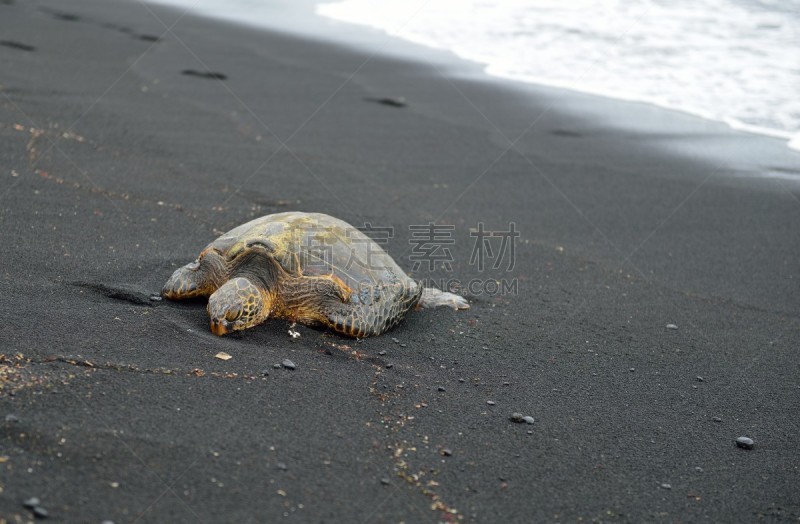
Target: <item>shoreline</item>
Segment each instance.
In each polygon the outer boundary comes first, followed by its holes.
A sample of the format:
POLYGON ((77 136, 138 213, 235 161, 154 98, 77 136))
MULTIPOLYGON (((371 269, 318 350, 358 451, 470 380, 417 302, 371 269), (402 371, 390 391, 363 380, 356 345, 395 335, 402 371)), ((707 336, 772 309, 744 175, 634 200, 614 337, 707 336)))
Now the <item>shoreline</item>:
MULTIPOLYGON (((800 132, 795 133, 746 124, 734 119, 724 119, 716 118, 702 112, 663 103, 644 97, 615 95, 599 90, 579 89, 543 78, 522 78, 490 72, 491 65, 462 56, 440 48, 392 35, 380 28, 343 21, 320 13, 320 2, 307 0, 291 5, 282 5, 277 12, 269 9, 270 19, 246 16, 236 13, 225 15, 214 8, 202 8, 195 11, 196 15, 257 29, 276 30, 346 46, 351 46, 357 50, 381 48, 381 55, 435 65, 456 74, 469 76, 478 81, 493 81, 537 97, 548 90, 565 91, 570 95, 599 97, 613 104, 620 103, 646 104, 677 115, 693 117, 719 126, 734 134, 744 133, 748 136, 778 140, 784 148, 790 149, 788 154, 778 155, 783 161, 796 163, 800 157, 800 132)), ((182 9, 182 2, 173 0, 153 4, 182 9)), ((795 180, 800 181, 800 169, 795 180)))
MULTIPOLYGON (((652 97, 628 93, 624 94, 600 89, 592 89, 577 87, 564 82, 555 81, 545 77, 508 74, 498 70, 492 64, 461 54, 452 52, 453 56, 459 60, 479 65, 484 73, 490 77, 516 83, 567 90, 574 93, 585 94, 613 100, 626 102, 645 103, 667 110, 697 117, 712 122, 724 124, 734 131, 741 131, 759 136, 780 139, 785 141, 785 146, 795 151, 800 151, 800 129, 794 132, 748 124, 734 118, 723 118, 712 116, 709 112, 698 109, 693 109, 660 101, 652 97)), ((381 33, 387 38, 398 39, 413 45, 433 50, 448 52, 445 48, 410 38, 394 35, 385 28, 366 24, 361 24, 338 18, 331 14, 323 14, 324 9, 319 8, 324 4, 317 3, 314 11, 316 15, 327 18, 338 23, 381 33)), ((343 35, 339 33, 338 38, 342 39, 343 35)))
POLYGON ((469 64, 416 60, 279 32, 252 29, 129 0, 43 0, 0 4, 2 39, 19 45, 0 45, 4 74, 0 96, 0 232, 9 249, 0 251, 0 314, 7 321, 0 361, 0 430, 7 445, 0 452, 0 515, 14 522, 34 518, 22 502, 36 496, 55 522, 162 522, 233 521, 396 522, 707 521, 748 522, 764 516, 800 519, 800 498, 796 489, 800 386, 797 376, 800 189, 785 181, 760 177, 770 169, 794 169, 782 144, 721 131, 721 127, 641 104, 615 103, 559 90, 516 86, 483 77, 469 64), (324 212, 353 224, 392 228, 384 249, 416 279, 519 283, 512 294, 473 293, 469 311, 415 311, 387 335, 357 341, 275 319, 231 337, 210 334, 205 301, 175 303, 153 299, 170 275, 220 234, 254 217, 290 210, 324 212), (451 267, 414 268, 414 226, 452 226, 451 267), (476 230, 505 232, 519 231, 512 267, 477 266, 473 259, 476 230), (756 441, 752 451, 735 446, 741 435, 756 441), (515 413, 533 417, 534 424, 517 423, 515 413))

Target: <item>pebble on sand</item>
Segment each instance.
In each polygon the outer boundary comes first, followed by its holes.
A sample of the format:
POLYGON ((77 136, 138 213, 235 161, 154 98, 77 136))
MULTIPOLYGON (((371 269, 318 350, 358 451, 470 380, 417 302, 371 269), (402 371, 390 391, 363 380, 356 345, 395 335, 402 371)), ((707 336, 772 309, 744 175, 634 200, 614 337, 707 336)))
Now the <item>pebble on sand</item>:
POLYGON ((754 441, 748 437, 742 436, 736 439, 736 445, 741 448, 751 450, 754 448, 754 441))
POLYGON ((674 324, 667 324, 666 327, 666 329, 673 330, 677 330, 678 328, 678 326, 674 324))
POLYGON ((509 418, 513 422, 517 423, 521 423, 534 424, 535 420, 534 417, 517 412, 513 412, 509 418))
POLYGON ((39 505, 40 504, 40 500, 36 497, 31 497, 23 502, 23 506, 27 508, 31 509, 39 505))
POLYGON ((229 354, 225 352, 218 352, 215 356, 215 358, 226 361, 232 358, 233 357, 229 354))
POLYGON ((286 359, 282 361, 282 366, 287 369, 291 370, 295 370, 296 369, 296 365, 290 360, 286 359))
POLYGON ((440 452, 441 455, 444 456, 452 456, 452 450, 448 448, 443 448, 440 452))
POLYGON ((390 485, 391 483, 390 479, 387 477, 383 477, 385 478, 381 478, 380 481, 382 485, 390 485))
POLYGON ((488 402, 487 400, 487 404, 491 406, 493 406, 497 403, 494 401, 489 400, 488 402))
POLYGON ((440 386, 436 389, 440 392, 444 392, 447 390, 442 386, 440 386))

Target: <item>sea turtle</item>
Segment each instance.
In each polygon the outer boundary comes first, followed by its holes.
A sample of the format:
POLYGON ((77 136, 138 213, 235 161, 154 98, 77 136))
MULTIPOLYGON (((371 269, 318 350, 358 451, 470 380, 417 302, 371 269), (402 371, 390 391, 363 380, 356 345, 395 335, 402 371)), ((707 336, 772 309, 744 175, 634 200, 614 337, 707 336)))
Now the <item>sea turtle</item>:
POLYGON ((359 338, 381 334, 395 326, 412 307, 450 306, 455 309, 469 309, 468 301, 460 296, 433 288, 425 288, 410 278, 376 242, 348 223, 321 213, 286 212, 258 218, 237 227, 210 243, 194 261, 176 270, 164 286, 162 296, 175 300, 209 295, 208 310, 212 332, 221 335, 255 326, 270 317, 284 318, 306 324, 327 326, 341 334, 359 338))

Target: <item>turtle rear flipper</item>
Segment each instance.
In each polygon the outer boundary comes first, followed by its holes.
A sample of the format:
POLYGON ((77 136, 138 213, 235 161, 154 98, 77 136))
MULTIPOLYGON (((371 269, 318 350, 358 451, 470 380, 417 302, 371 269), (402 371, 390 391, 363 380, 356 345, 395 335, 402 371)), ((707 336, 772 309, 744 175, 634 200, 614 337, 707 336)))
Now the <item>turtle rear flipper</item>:
POLYGON ((422 292, 422 288, 412 281, 412 283, 382 286, 363 287, 360 293, 353 293, 346 304, 341 304, 327 308, 327 325, 339 334, 360 338, 379 335, 396 326, 413 307, 419 302, 422 292))
POLYGON ((442 291, 435 288, 424 288, 418 304, 419 308, 434 308, 442 306, 446 306, 456 310, 470 308, 469 302, 463 297, 452 293, 442 291))

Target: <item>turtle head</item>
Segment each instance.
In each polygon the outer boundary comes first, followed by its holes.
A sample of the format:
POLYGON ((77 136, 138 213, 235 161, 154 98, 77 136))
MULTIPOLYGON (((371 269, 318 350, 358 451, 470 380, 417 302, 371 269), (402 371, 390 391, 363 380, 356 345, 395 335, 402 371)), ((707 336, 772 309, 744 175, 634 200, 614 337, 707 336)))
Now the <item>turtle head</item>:
POLYGON ((242 277, 238 277, 229 280, 209 297, 208 308, 211 331, 215 334, 221 336, 237 330, 242 330, 260 324, 268 317, 270 310, 269 304, 270 300, 266 292, 258 287, 249 279, 242 277))
POLYGON ((162 290, 162 296, 168 299, 177 300, 196 297, 207 296, 214 292, 226 278, 226 260, 219 252, 211 248, 206 248, 196 260, 176 270, 165 284, 162 290))

